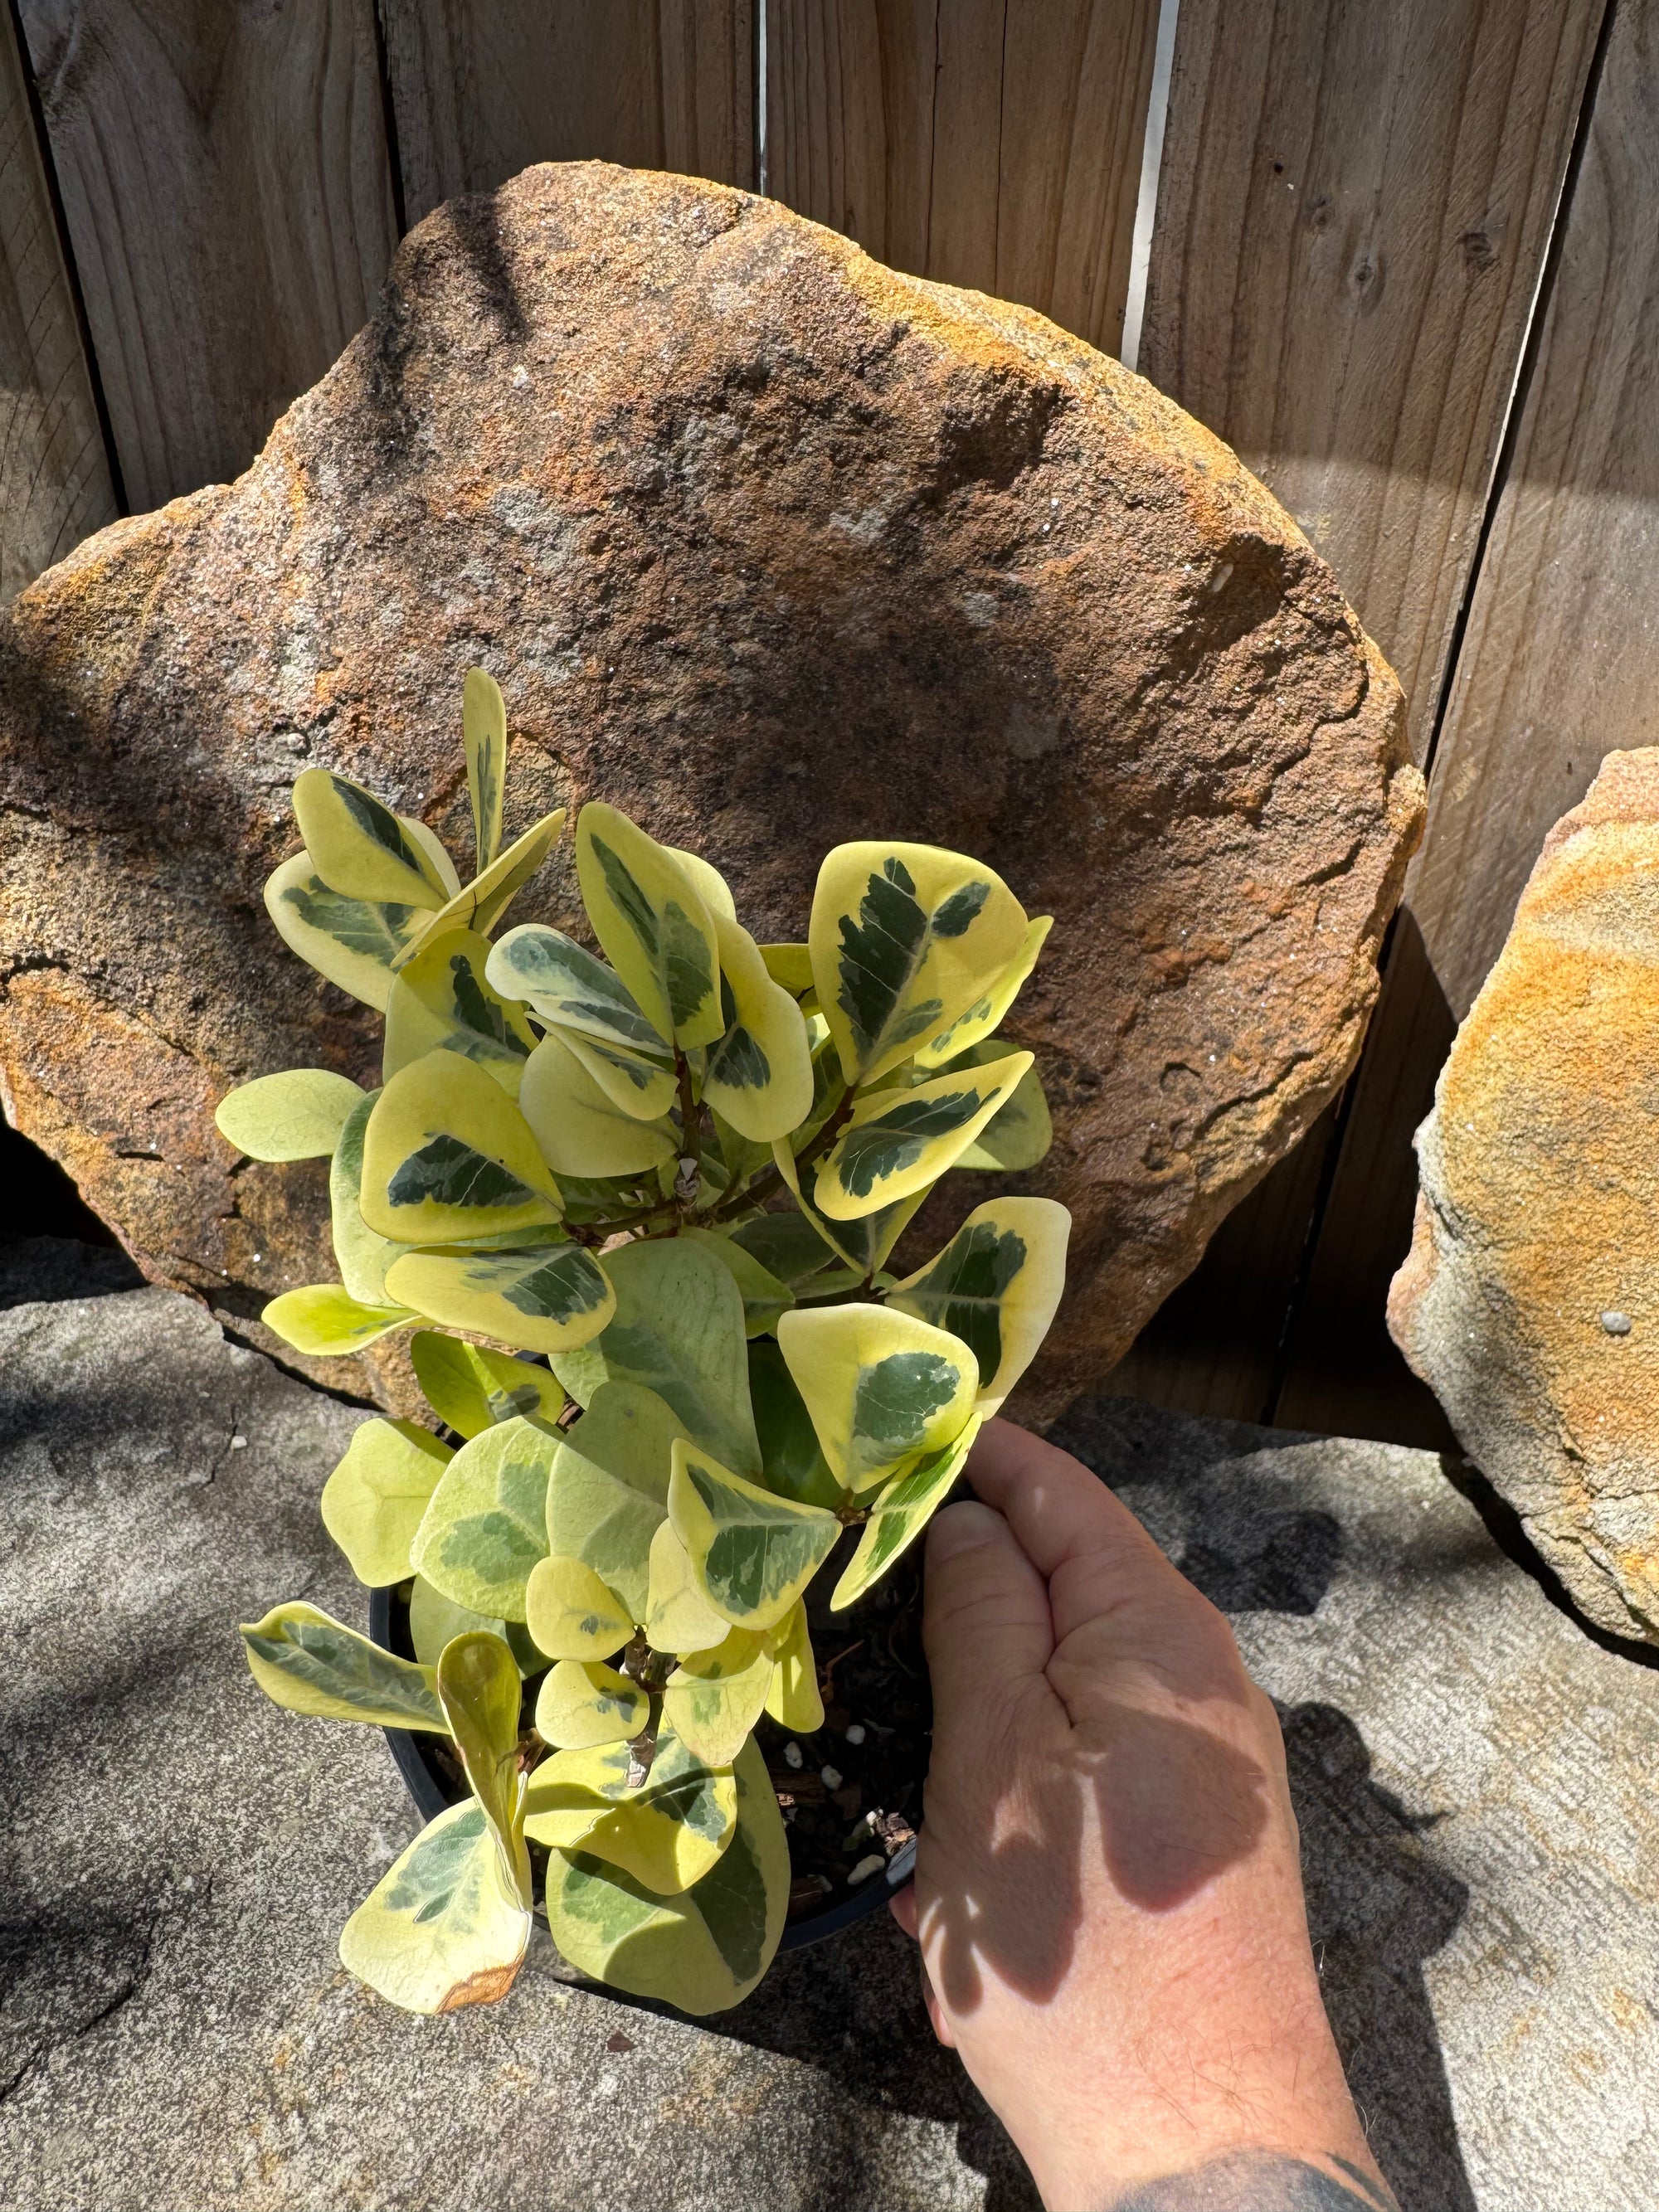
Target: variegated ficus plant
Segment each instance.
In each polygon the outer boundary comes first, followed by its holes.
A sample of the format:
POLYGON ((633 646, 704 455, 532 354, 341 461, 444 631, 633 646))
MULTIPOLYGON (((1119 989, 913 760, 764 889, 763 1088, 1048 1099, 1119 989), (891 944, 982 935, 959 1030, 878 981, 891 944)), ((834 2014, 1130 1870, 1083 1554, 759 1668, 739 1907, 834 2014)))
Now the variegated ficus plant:
POLYGON ((399 2006, 429 2013, 503 1995, 524 1955, 538 1889, 559 1951, 592 1977, 701 2014, 734 2004, 756 1984, 781 1940, 791 1881, 787 1830, 753 1731, 763 1712, 797 1735, 824 1723, 804 1594, 848 1531, 859 1531, 829 1604, 852 1607, 916 1537, 1044 1335, 1061 1291, 1069 1216, 1050 1200, 1002 1197, 974 1208, 945 1249, 899 1280, 886 1267, 899 1235, 945 1170, 1021 1168, 1047 1149, 1049 1119, 1030 1054, 994 1037, 1047 933, 990 869, 953 852, 880 840, 839 846, 821 865, 805 944, 757 945, 715 868, 596 802, 575 823, 575 872, 599 953, 537 921, 492 935, 564 826, 556 812, 501 850, 507 724, 495 683, 472 671, 462 715, 477 854, 466 888, 431 830, 323 768, 301 775, 293 800, 304 849, 270 878, 266 905, 284 941, 331 982, 386 1014, 382 1088, 367 1094, 337 1073, 300 1068, 249 1082, 222 1102, 220 1131, 258 1160, 330 1157, 337 1283, 289 1291, 264 1310, 270 1328, 305 1354, 345 1354, 410 1326, 412 1366, 439 1425, 368 1419, 323 1490, 322 1518, 362 1583, 406 1591, 410 1661, 302 1602, 283 1603, 242 1632, 256 1681, 293 1711, 447 1737, 471 1792, 428 1826, 346 1923, 340 1954, 349 1970, 399 2006))

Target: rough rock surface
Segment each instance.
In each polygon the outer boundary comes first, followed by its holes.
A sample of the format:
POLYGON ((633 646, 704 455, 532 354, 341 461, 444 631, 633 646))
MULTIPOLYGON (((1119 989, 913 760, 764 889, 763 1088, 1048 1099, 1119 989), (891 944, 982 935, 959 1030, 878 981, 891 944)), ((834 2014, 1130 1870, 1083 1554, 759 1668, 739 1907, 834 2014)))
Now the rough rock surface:
POLYGON ((1466 1450, 1521 1516, 1528 1534, 1589 1617, 1615 1633, 1659 1639, 1659 749, 1609 755, 1587 798, 1552 830, 1518 905, 1506 945, 1459 1032, 1417 1142, 1420 1183, 1413 1244, 1390 1292, 1389 1327, 1409 1363, 1435 1391, 1466 1450))
MULTIPOLYGON (((730 871, 762 936, 799 936, 822 849, 844 838, 900 833, 983 854, 1057 928, 1015 1029, 1039 1054, 1058 1109, 1059 1144, 1032 1185, 1065 1197, 1079 1217, 1073 1288, 1039 1389, 1047 1406, 1109 1366, 1239 1194, 1297 1137, 1347 1072, 1375 992, 1374 955, 1420 814, 1420 779, 1403 762, 1401 692, 1297 527, 1230 452, 1145 384, 1028 311, 896 275, 775 204, 706 183, 585 164, 532 169, 498 192, 441 209, 404 241, 378 316, 239 480, 103 532, 22 595, 0 625, 1 1069, 18 1124, 62 1161, 156 1279, 195 1290, 246 1330, 267 1296, 321 1273, 322 1171, 238 1168, 210 1123, 214 1099, 234 1080, 301 1060, 370 1073, 370 1023, 280 947, 258 903, 263 876, 294 847, 286 791, 309 763, 360 775, 462 846, 458 697, 469 662, 498 672, 514 729, 518 812, 602 793, 730 871)), ((556 866, 520 911, 569 917, 570 878, 556 866)))
MULTIPOLYGON (((155 1289, 0 1313, 0 1818, 9 1852, 0 1936, 0 2165, 8 2212, 331 2212, 393 2204, 405 2212, 679 2212, 764 2204, 783 2212, 1037 2212, 1024 2171, 921 2014, 908 1946, 884 1915, 840 1943, 781 1960, 753 2000, 708 2030, 563 1987, 529 1962, 507 2005, 423 2022, 392 2012, 343 1977, 333 1948, 342 1917, 411 1832, 410 1809, 380 1737, 277 1712, 247 1680, 230 1624, 284 1594, 347 1610, 360 1601, 319 1530, 314 1495, 357 1414, 225 1344, 199 1308, 155 1289)), ((1659 2197, 1659 2124, 1649 2092, 1659 2029, 1659 1848, 1650 1808, 1659 1744, 1656 1675, 1589 1641, 1498 1550, 1430 1455, 1182 1419, 1113 1400, 1073 1409, 1066 1432, 1233 1620, 1249 1662, 1283 1710, 1324 1990, 1376 2147, 1405 2204, 1433 2212, 1646 2212, 1659 2197)), ((61 1301, 69 1258, 41 1261, 49 1296, 61 1301)))

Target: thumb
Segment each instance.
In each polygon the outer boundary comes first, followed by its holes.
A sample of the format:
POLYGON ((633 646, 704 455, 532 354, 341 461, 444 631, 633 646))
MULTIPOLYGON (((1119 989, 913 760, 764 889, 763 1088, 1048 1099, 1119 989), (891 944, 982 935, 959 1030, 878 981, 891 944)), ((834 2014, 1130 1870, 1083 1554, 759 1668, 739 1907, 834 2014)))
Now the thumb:
POLYGON ((984 1735, 988 1701, 1017 1703, 1039 1682, 1054 1646, 1047 1586, 1001 1514, 979 1503, 962 1502, 941 1510, 928 1529, 923 1592, 923 1639, 933 1685, 935 1747, 948 1756, 951 1745, 984 1735))

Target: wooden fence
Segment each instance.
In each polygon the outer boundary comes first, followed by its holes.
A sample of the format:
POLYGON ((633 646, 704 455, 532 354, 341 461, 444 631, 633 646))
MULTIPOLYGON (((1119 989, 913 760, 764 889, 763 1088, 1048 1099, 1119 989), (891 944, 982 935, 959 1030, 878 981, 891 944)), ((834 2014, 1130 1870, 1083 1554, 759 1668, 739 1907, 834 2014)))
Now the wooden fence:
POLYGON ((1411 1441, 1440 1439, 1439 1414, 1389 1348, 1381 1317, 1388 1279, 1407 1245, 1415 1172, 1409 1144, 1452 1033, 1492 963, 1544 830, 1583 792, 1606 750, 1659 739, 1659 0, 15 0, 0 33, 0 597, 111 518, 240 471, 286 403, 320 375, 368 314, 399 232, 452 192, 494 185, 532 161, 592 156, 692 172, 769 192, 903 269, 1017 298, 1127 358, 1238 449, 1318 544, 1403 679, 1431 804, 1361 1066, 1340 1102, 1233 1216, 1117 1372, 1121 1388, 1190 1409, 1411 1441))

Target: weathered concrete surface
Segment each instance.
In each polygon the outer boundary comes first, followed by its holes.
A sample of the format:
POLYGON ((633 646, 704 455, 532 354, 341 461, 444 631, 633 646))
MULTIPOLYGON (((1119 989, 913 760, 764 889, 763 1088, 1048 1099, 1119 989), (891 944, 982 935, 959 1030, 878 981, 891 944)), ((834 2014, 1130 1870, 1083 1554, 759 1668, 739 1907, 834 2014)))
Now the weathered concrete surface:
POLYGON ((1496 1547, 1433 1454, 1182 1419, 1109 1400, 1057 1434, 1110 1480, 1180 1565, 1231 1615, 1249 1668, 1279 1703, 1286 1734, 1315 1942, 1328 2006, 1377 2157, 1407 2212, 1649 2212, 1659 2200, 1659 1831, 1652 1778, 1659 1771, 1659 1673, 1593 1642, 1496 1547))
MULTIPOLYGON (((464 668, 481 659, 500 675, 514 730, 517 811, 603 794, 728 870, 761 936, 799 937, 820 854, 836 840, 896 832, 984 854, 1056 929, 1013 1030, 1039 1053, 1056 1105, 1060 1141, 1030 1186, 1065 1198, 1077 1216, 1072 1293, 1035 1391, 1051 1407, 1107 1370, 1239 1195, 1303 1132, 1349 1069, 1375 990, 1374 956, 1420 815, 1420 779, 1404 762, 1400 690, 1297 527, 1230 452, 1146 385, 1028 311, 896 275, 775 204, 700 181, 574 164, 532 169, 496 194, 441 209, 405 240, 376 320, 280 424, 247 476, 99 534, 20 598, 0 626, 0 1072, 18 1125, 59 1158, 156 1279, 194 1290, 250 1334, 269 1295, 325 1273, 322 1169, 238 1168, 210 1124, 213 1102, 234 1080, 297 1061, 373 1075, 372 1022, 283 951, 258 905, 262 878, 294 845, 285 796, 301 768, 324 762, 366 778, 465 849, 458 705, 464 668)), ((571 919, 563 862, 521 908, 571 919)))
MULTIPOLYGON (((7 1853, 0 1962, 0 2165, 8 2212, 670 2212, 1036 2209, 1023 2171, 920 2013, 908 1948, 884 1917, 840 1945, 781 1961, 757 1998, 710 2032, 556 1984, 532 1957, 507 2003, 428 2023, 396 2014, 346 1979, 334 1960, 339 1923, 412 1830, 409 1808, 380 1736, 278 1713, 247 1680, 230 1624, 288 1594, 349 1612, 360 1600, 320 1534, 313 1499, 356 1414, 224 1344, 199 1307, 150 1289, 0 1314, 0 1825, 7 1853)), ((1659 2197, 1659 2122, 1650 2092, 1659 2030, 1659 1677, 1590 1642, 1501 1555, 1429 1455, 1177 1419, 1116 1400, 1073 1413, 1064 1438, 1117 1485, 1176 1559, 1231 1614, 1250 1664, 1284 1711, 1324 1989, 1374 2142, 1408 2212, 1648 2212, 1659 2197)))
POLYGON ((1413 1247, 1390 1292, 1389 1326, 1407 1359, 1436 1392, 1467 1452, 1520 1514, 1529 1534, 1588 1616, 1615 1633, 1659 1641, 1659 749, 1609 755, 1587 798, 1553 829, 1520 901, 1506 945, 1461 1030, 1437 1085, 1435 1109, 1417 1135, 1420 1184, 1413 1247))

